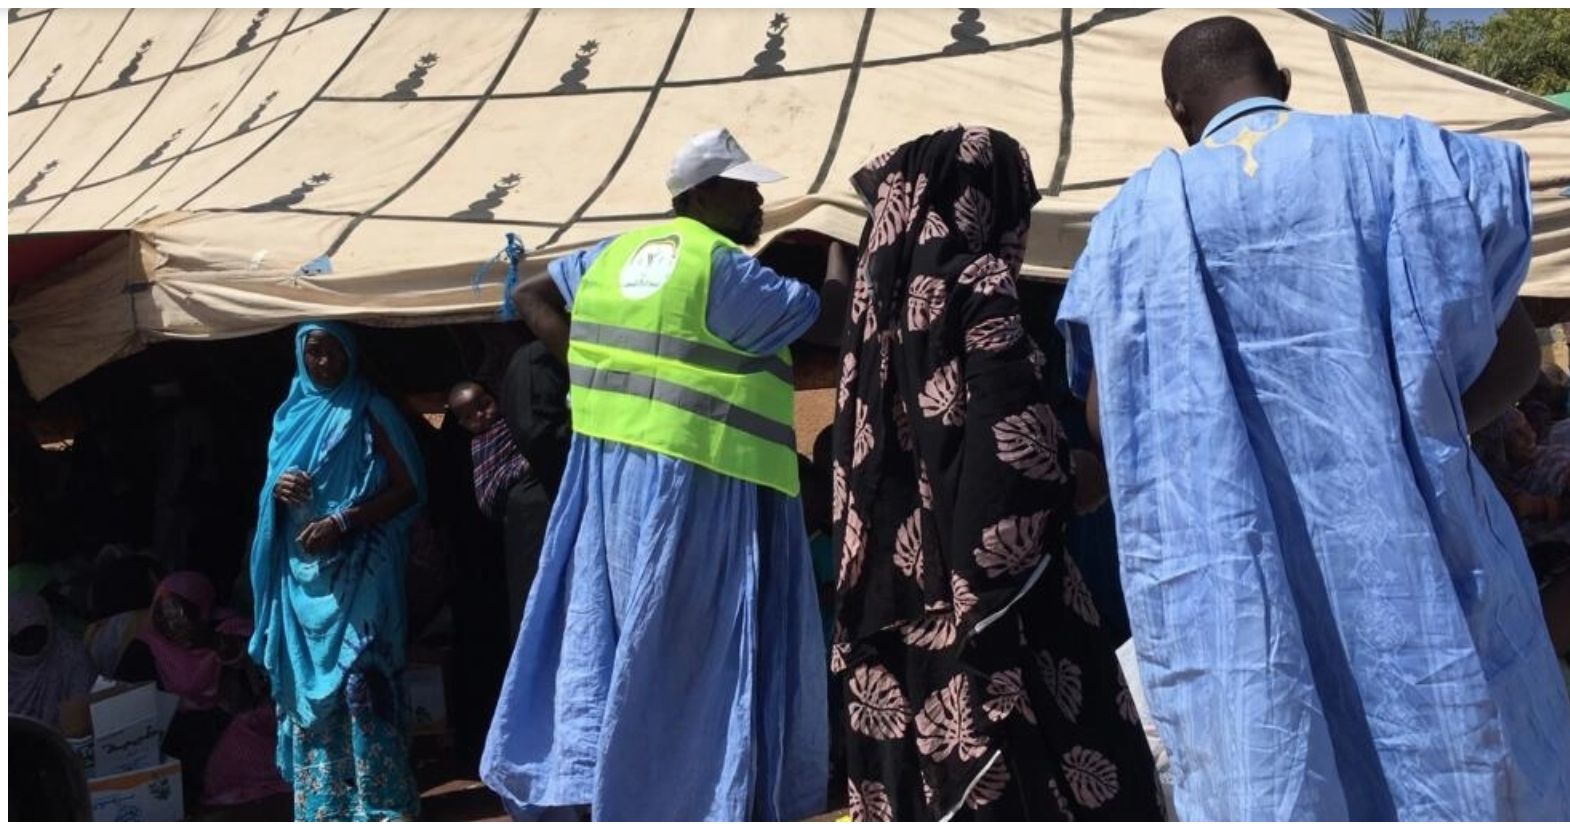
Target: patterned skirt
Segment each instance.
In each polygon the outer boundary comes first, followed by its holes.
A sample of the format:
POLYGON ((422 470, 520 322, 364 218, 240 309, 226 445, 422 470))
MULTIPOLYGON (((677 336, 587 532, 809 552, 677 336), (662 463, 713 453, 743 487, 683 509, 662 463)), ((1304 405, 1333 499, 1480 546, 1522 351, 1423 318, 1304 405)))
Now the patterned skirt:
POLYGON ((296 821, 413 821, 419 810, 419 792, 409 757, 409 713, 397 681, 376 671, 351 673, 346 680, 341 707, 307 730, 282 717, 279 722, 278 761, 281 774, 293 784, 295 816, 296 821))
POLYGON ((1100 617, 1078 571, 1067 559, 1053 562, 1036 586, 1016 605, 973 639, 936 652, 907 642, 914 629, 898 625, 854 645, 836 669, 843 673, 849 803, 854 821, 1009 820, 1048 821, 1159 821, 1165 817, 1152 759, 1134 704, 1113 652, 1099 632, 1100 617))

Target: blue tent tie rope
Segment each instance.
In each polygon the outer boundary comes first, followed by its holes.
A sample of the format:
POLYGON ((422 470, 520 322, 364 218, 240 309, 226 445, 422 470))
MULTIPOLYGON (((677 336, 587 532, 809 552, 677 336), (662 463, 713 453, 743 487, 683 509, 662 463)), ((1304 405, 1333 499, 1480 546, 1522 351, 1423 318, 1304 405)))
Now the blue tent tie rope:
POLYGON ((504 283, 500 312, 502 319, 509 321, 518 319, 518 312, 511 299, 511 294, 518 281, 518 269, 527 254, 525 245, 516 233, 507 232, 505 248, 482 263, 473 276, 471 284, 476 293, 484 283, 492 265, 500 260, 505 256, 508 261, 508 273, 504 283))
POLYGON ((490 268, 504 256, 505 251, 500 251, 483 261, 475 271, 471 279, 471 287, 474 292, 478 293, 483 285, 489 272, 490 268))

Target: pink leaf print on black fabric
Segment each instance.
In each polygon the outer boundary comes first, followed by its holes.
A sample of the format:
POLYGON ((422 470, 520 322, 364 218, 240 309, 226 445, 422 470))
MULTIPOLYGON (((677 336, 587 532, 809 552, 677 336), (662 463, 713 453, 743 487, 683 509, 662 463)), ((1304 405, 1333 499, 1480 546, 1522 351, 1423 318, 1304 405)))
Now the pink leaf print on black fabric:
POLYGON ((1010 274, 1009 270, 1004 262, 991 255, 983 255, 974 259, 962 270, 958 280, 959 285, 969 285, 974 287, 978 283, 1010 274))
POLYGON ((1033 172, 1028 152, 1023 145, 1018 145, 1018 149, 1020 160, 1020 168, 1022 188, 1026 191, 1035 191, 1040 193, 1033 176, 1033 172))
POLYGON ((937 418, 946 426, 958 426, 964 421, 964 401, 960 376, 958 359, 953 359, 937 370, 927 382, 918 396, 918 401, 925 418, 937 418))
POLYGON ((1063 773, 1076 800, 1083 806, 1095 810, 1117 795, 1119 788, 1118 772, 1114 764, 1097 751, 1077 745, 1062 758, 1063 773))
POLYGON ((1064 817, 1063 820, 1071 822, 1076 820, 1069 803, 1062 793, 1055 779, 1049 776, 1047 779, 1049 789, 1052 793, 1057 804, 1064 817))
POLYGON ((1004 793, 1011 779, 1004 758, 998 756, 987 771, 977 782, 964 803, 972 810, 976 810, 998 800, 1004 793))
POLYGON ((877 172, 891 159, 897 150, 897 148, 892 148, 870 158, 862 167, 862 171, 873 172, 877 172))
POLYGON ((994 353, 1007 351, 1017 344, 1024 336, 1019 314, 1010 314, 984 320, 971 327, 966 334, 965 346, 967 352, 985 351, 994 353))
POLYGON ((1027 357, 1032 366, 1034 374, 1037 380, 1044 380, 1044 370, 1047 364, 1047 357, 1032 341, 1030 351, 1027 357))
POLYGON ((883 384, 888 384, 892 360, 892 350, 898 339, 895 331, 891 330, 880 333, 879 348, 880 359, 879 364, 879 381, 883 384))
POLYGON ((870 304, 871 296, 871 291, 869 287, 868 294, 868 310, 861 324, 864 342, 874 340, 880 333, 880 322, 877 313, 873 311, 870 304))
POLYGON ((1015 274, 1006 267, 989 272, 975 282, 974 289, 976 293, 989 296, 1000 295, 1011 297, 1017 297, 1017 284, 1015 274))
POLYGON ((1119 715, 1124 720, 1132 725, 1142 726, 1131 691, 1123 687, 1116 696, 1116 703, 1119 715))
POLYGON ((857 668, 849 682, 849 700, 847 706, 851 729, 858 733, 880 741, 896 740, 903 736, 912 716, 911 709, 894 676, 881 665, 864 665, 857 668))
POLYGON ((836 397, 836 415, 841 414, 846 409, 857 373, 857 360, 855 352, 847 352, 843 355, 836 397))
POLYGON ((971 709, 970 687, 964 674, 955 675, 945 687, 934 692, 928 697, 916 719, 918 734, 917 744, 920 752, 936 761, 943 761, 954 755, 965 761, 975 760, 986 753, 987 739, 975 732, 971 709))
POLYGON ((994 424, 992 428, 1000 459, 1030 478, 1038 480, 1060 480, 1065 477, 1059 459, 1058 451, 1060 431, 1056 418, 1044 404, 1035 404, 1023 412, 1009 416, 994 424))
POLYGON ((894 171, 879 186, 872 219, 873 225, 866 244, 864 254, 870 254, 893 243, 909 225, 912 217, 911 184, 905 180, 903 172, 894 171))
POLYGON ((1079 666, 1067 659, 1055 660, 1047 650, 1040 650, 1037 655, 1038 671, 1062 714, 1071 722, 1077 723, 1078 716, 1083 700, 1082 672, 1079 666))
POLYGON ((1092 595, 1080 572, 1077 565, 1070 556, 1065 553, 1064 558, 1066 566, 1064 577, 1064 592, 1065 604, 1071 607, 1076 614, 1090 626, 1100 627, 1099 614, 1092 595))
POLYGON ((853 445, 852 467, 859 467, 874 448, 875 436, 869 420, 869 410, 866 404, 858 399, 856 403, 855 425, 853 445))
POLYGON ((935 804, 936 793, 924 773, 921 778, 924 802, 928 810, 931 811, 935 804))
POLYGON ((835 522, 841 521, 844 515, 848 492, 848 481, 846 468, 842 462, 834 461, 832 476, 833 492, 833 510, 832 517, 835 522))
POLYGON ((849 644, 836 642, 830 646, 830 672, 837 675, 844 672, 846 668, 846 657, 849 652, 849 644))
POLYGON ((977 563, 989 578, 1021 575, 1035 569, 1041 559, 1043 551, 1043 538, 1048 517, 1047 513, 1041 512, 1026 516, 1009 516, 983 530, 982 546, 975 548, 972 553, 977 563))
POLYGON ((922 202, 928 182, 927 174, 923 173, 919 173, 914 184, 911 200, 913 208, 918 207, 922 202))
POLYGON ((893 810, 884 785, 876 781, 857 781, 850 778, 848 796, 850 817, 855 821, 887 822, 893 820, 893 810))
POLYGON ((858 584, 864 561, 864 527, 853 494, 848 499, 845 516, 838 582, 838 588, 842 593, 858 584))
POLYGON ((958 152, 959 159, 963 162, 974 165, 989 166, 993 158, 993 153, 989 130, 981 128, 967 128, 962 137, 958 152))
POLYGON ((906 305, 907 309, 906 328, 912 331, 923 331, 928 329, 932 322, 940 318, 946 306, 947 298, 946 284, 939 278, 919 274, 911 280, 906 305))
POLYGON ((965 616, 974 608, 978 600, 967 580, 956 573, 951 573, 951 590, 953 597, 953 606, 956 622, 963 621, 965 616))
POLYGON ((893 415, 898 445, 904 452, 912 452, 914 448, 913 438, 907 408, 902 395, 894 398, 893 415))
POLYGON ((924 465, 920 469, 918 480, 918 493, 922 506, 929 511, 935 511, 933 489, 924 465))
POLYGON ((1032 724, 1036 724, 1036 718, 1031 708, 1028 695, 1024 689, 1022 675, 1020 669, 1016 667, 994 673, 991 677, 987 689, 989 699, 982 705, 989 719, 995 722, 1004 720, 1016 711, 1027 721, 1032 724))
POLYGON ((986 196, 973 187, 967 187, 961 194, 955 203, 954 216, 957 226, 965 236, 971 252, 979 253, 986 248, 993 221, 992 204, 986 196))
POLYGON ((918 245, 927 243, 932 240, 946 238, 949 234, 949 227, 941 215, 934 211, 926 212, 922 230, 918 237, 918 245))
POLYGON ((939 613, 917 620, 905 622, 899 625, 902 639, 908 646, 932 650, 942 650, 952 645, 957 637, 957 627, 953 613, 939 613))
POLYGON ((1125 679, 1121 663, 1114 670, 1116 678, 1117 690, 1116 703, 1120 717, 1131 725, 1142 726, 1136 703, 1125 679))
POLYGON ((859 270, 853 288, 852 300, 850 310, 850 320, 852 324, 860 324, 867 314, 870 308, 871 294, 871 284, 864 270, 859 270))
POLYGON ((1022 219, 1020 223, 1013 229, 1006 232, 1000 238, 1000 250, 999 257, 1014 270, 1018 270, 1022 266, 1027 246, 1027 239, 1029 226, 1028 219, 1022 219))
POLYGON ((905 576, 915 579, 919 585, 924 579, 924 572, 922 560, 922 510, 918 507, 901 525, 897 530, 894 554, 895 565, 905 576))

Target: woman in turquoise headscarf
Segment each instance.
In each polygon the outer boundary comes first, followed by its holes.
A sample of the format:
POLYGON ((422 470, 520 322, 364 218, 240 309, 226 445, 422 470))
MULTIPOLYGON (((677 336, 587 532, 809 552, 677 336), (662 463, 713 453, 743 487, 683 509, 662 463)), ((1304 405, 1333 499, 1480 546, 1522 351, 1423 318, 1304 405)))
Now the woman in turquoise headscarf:
POLYGON ((278 763, 281 774, 294 786, 296 820, 412 820, 418 809, 418 792, 408 758, 406 704, 401 688, 406 630, 404 571, 412 524, 425 499, 424 470, 413 434, 396 408, 358 374, 359 352, 351 331, 341 324, 324 322, 301 324, 294 337, 297 372, 286 399, 275 414, 251 563, 256 625, 248 650, 269 675, 279 717, 278 763))

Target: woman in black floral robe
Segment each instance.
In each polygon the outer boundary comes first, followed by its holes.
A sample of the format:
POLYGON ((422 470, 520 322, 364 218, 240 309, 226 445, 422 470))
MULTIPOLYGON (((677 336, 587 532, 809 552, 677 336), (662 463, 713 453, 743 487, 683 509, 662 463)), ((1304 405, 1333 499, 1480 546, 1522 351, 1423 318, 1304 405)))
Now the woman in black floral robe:
POLYGON ((857 820, 1026 819, 1159 820, 1162 816, 1151 757, 1111 646, 1101 637, 1096 606, 1065 548, 1065 525, 1073 513, 1074 480, 1067 445, 1046 400, 1040 352, 1023 332, 1016 283, 1037 190, 1024 149, 1002 131, 957 127, 912 141, 866 165, 852 180, 872 214, 862 240, 851 321, 844 340, 835 429, 835 538, 840 550, 839 603, 831 666, 843 685, 850 805, 857 820))

